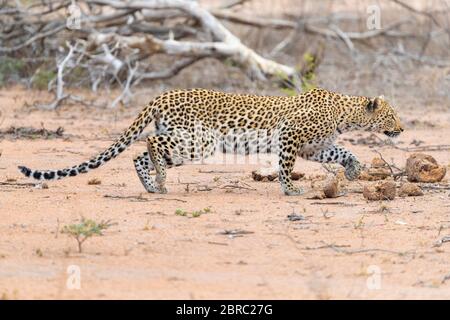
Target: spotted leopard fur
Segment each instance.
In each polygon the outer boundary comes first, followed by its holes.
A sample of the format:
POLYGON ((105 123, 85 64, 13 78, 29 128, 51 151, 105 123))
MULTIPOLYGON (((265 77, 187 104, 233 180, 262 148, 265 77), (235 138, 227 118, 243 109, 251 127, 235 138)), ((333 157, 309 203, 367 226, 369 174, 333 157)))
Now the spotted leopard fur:
POLYGON ((91 159, 78 165, 66 169, 39 171, 20 166, 19 170, 26 176, 39 180, 53 180, 85 173, 102 165, 114 158, 137 140, 147 125, 154 121, 156 133, 147 138, 147 151, 133 160, 139 178, 147 191, 154 193, 165 193, 166 168, 183 164, 184 160, 197 160, 207 157, 219 149, 226 152, 236 152, 236 136, 250 130, 261 130, 267 134, 263 139, 268 148, 260 151, 260 136, 247 136, 243 148, 245 154, 263 152, 277 153, 279 157, 279 179, 283 192, 288 195, 297 195, 302 193, 301 189, 294 186, 291 179, 291 174, 297 156, 310 160, 325 163, 340 163, 345 169, 345 175, 350 180, 357 179, 362 166, 353 153, 334 143, 338 135, 350 130, 363 130, 383 133, 389 136, 397 136, 402 132, 403 128, 396 113, 390 104, 381 97, 375 98, 345 95, 318 88, 293 97, 233 94, 201 89, 183 90, 176 90, 164 93, 152 101, 145 107, 127 130, 107 149, 91 159), (150 174, 151 170, 157 172, 154 180, 150 174), (196 126, 200 126, 200 130, 196 130, 196 126))

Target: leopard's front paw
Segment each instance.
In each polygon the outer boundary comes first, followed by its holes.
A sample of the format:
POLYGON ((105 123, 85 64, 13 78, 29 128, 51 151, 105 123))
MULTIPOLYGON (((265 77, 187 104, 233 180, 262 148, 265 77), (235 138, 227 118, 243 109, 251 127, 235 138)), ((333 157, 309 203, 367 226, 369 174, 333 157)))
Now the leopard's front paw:
POLYGON ((164 186, 159 186, 157 190, 158 190, 158 193, 164 194, 168 193, 168 191, 166 187, 164 186))
POLYGON ((155 184, 151 182, 149 183, 143 183, 143 184, 145 188, 148 193, 156 193, 165 194, 168 192, 165 186, 155 185, 155 184))
POLYGON ((356 160, 350 162, 348 166, 346 167, 345 172, 345 176, 348 180, 352 181, 357 179, 359 176, 361 172, 362 168, 361 164, 356 160))
POLYGON ((302 188, 296 187, 291 187, 293 188, 285 189, 283 190, 285 195, 292 196, 296 196, 304 194, 304 190, 302 188))

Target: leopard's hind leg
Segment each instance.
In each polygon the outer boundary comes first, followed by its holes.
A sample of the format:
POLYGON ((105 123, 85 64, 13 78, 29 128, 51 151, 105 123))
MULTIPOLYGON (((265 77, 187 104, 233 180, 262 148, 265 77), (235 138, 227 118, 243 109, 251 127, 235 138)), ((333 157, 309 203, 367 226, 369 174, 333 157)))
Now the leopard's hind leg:
POLYGON ((158 135, 156 136, 149 136, 147 139, 147 145, 149 157, 155 169, 156 173, 155 180, 155 184, 156 192, 161 193, 167 193, 167 190, 165 186, 167 162, 166 159, 170 157, 171 151, 174 146, 174 144, 169 135, 158 135))
MULTIPOLYGON (((150 158, 149 153, 146 151, 140 155, 134 158, 133 162, 136 169, 137 174, 140 180, 144 187, 147 191, 152 193, 159 192, 153 179, 150 174, 155 168, 150 158)), ((165 154, 164 157, 167 167, 170 168, 174 166, 181 166, 183 163, 182 159, 175 157, 171 157, 167 154, 165 154)))
POLYGON ((150 175, 150 171, 154 170, 154 167, 149 156, 149 152, 145 152, 138 156, 133 159, 134 165, 136 169, 137 174, 140 180, 147 192, 153 193, 157 192, 157 188, 153 179, 150 175))

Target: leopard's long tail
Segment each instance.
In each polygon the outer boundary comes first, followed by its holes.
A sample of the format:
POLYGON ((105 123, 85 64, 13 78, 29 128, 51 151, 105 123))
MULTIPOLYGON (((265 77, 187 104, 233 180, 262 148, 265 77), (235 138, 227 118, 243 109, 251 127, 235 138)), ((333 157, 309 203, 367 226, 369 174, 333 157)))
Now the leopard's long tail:
POLYGON ((87 161, 73 167, 57 170, 33 170, 24 166, 19 166, 18 168, 25 176, 33 178, 36 180, 55 180, 70 176, 75 176, 81 173, 85 173, 102 165, 118 155, 122 152, 135 141, 137 140, 145 128, 154 118, 156 110, 153 103, 151 103, 145 107, 134 121, 112 145, 104 151, 87 161))

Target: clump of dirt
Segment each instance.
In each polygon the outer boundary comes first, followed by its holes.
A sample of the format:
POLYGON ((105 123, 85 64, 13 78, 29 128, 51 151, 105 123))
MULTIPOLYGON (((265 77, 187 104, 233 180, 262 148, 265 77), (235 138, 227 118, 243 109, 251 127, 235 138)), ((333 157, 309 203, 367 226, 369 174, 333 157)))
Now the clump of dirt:
MULTIPOLYGON (((258 181, 264 182, 273 181, 277 179, 278 179, 278 172, 266 173, 261 172, 261 170, 254 170, 256 171, 252 171, 252 176, 253 180, 258 181)), ((296 181, 299 180, 305 176, 305 174, 304 173, 296 172, 292 172, 291 176, 292 180, 296 181)))
POLYGON ((90 185, 99 185, 101 184, 101 180, 97 178, 90 178, 92 179, 88 180, 87 184, 90 185))
POLYGON ((426 154, 420 153, 414 153, 407 159, 406 166, 406 172, 408 181, 413 182, 421 182, 432 183, 441 181, 444 177, 446 173, 446 167, 438 164, 436 160, 431 156, 426 154))
POLYGON ((422 196, 423 194, 423 192, 421 188, 417 184, 411 183, 405 183, 400 187, 399 191, 399 195, 400 197, 415 196, 422 196))
POLYGON ((12 126, 9 128, 4 130, 0 130, 0 139, 7 136, 16 139, 34 139, 43 138, 45 139, 60 138, 64 136, 64 127, 59 127, 55 130, 50 130, 43 127, 38 129, 39 128, 27 127, 16 127, 12 126))
POLYGON ((371 201, 384 200, 391 200, 395 199, 396 195, 396 184, 392 181, 382 181, 377 183, 365 186, 363 190, 363 195, 366 199, 371 201))
POLYGON ((326 197, 329 198, 334 198, 338 197, 339 193, 339 179, 336 177, 334 177, 327 180, 323 188, 323 191, 326 197))
POLYGON ((312 194, 307 198, 312 199, 316 199, 335 198, 339 196, 340 192, 340 179, 336 176, 330 176, 332 177, 328 177, 325 181, 316 181, 312 182, 312 186, 314 190, 312 194))
POLYGON ((376 157, 372 159, 371 166, 369 169, 362 171, 359 177, 360 180, 371 181, 383 180, 392 175, 392 173, 387 163, 384 161, 379 157, 376 157))

